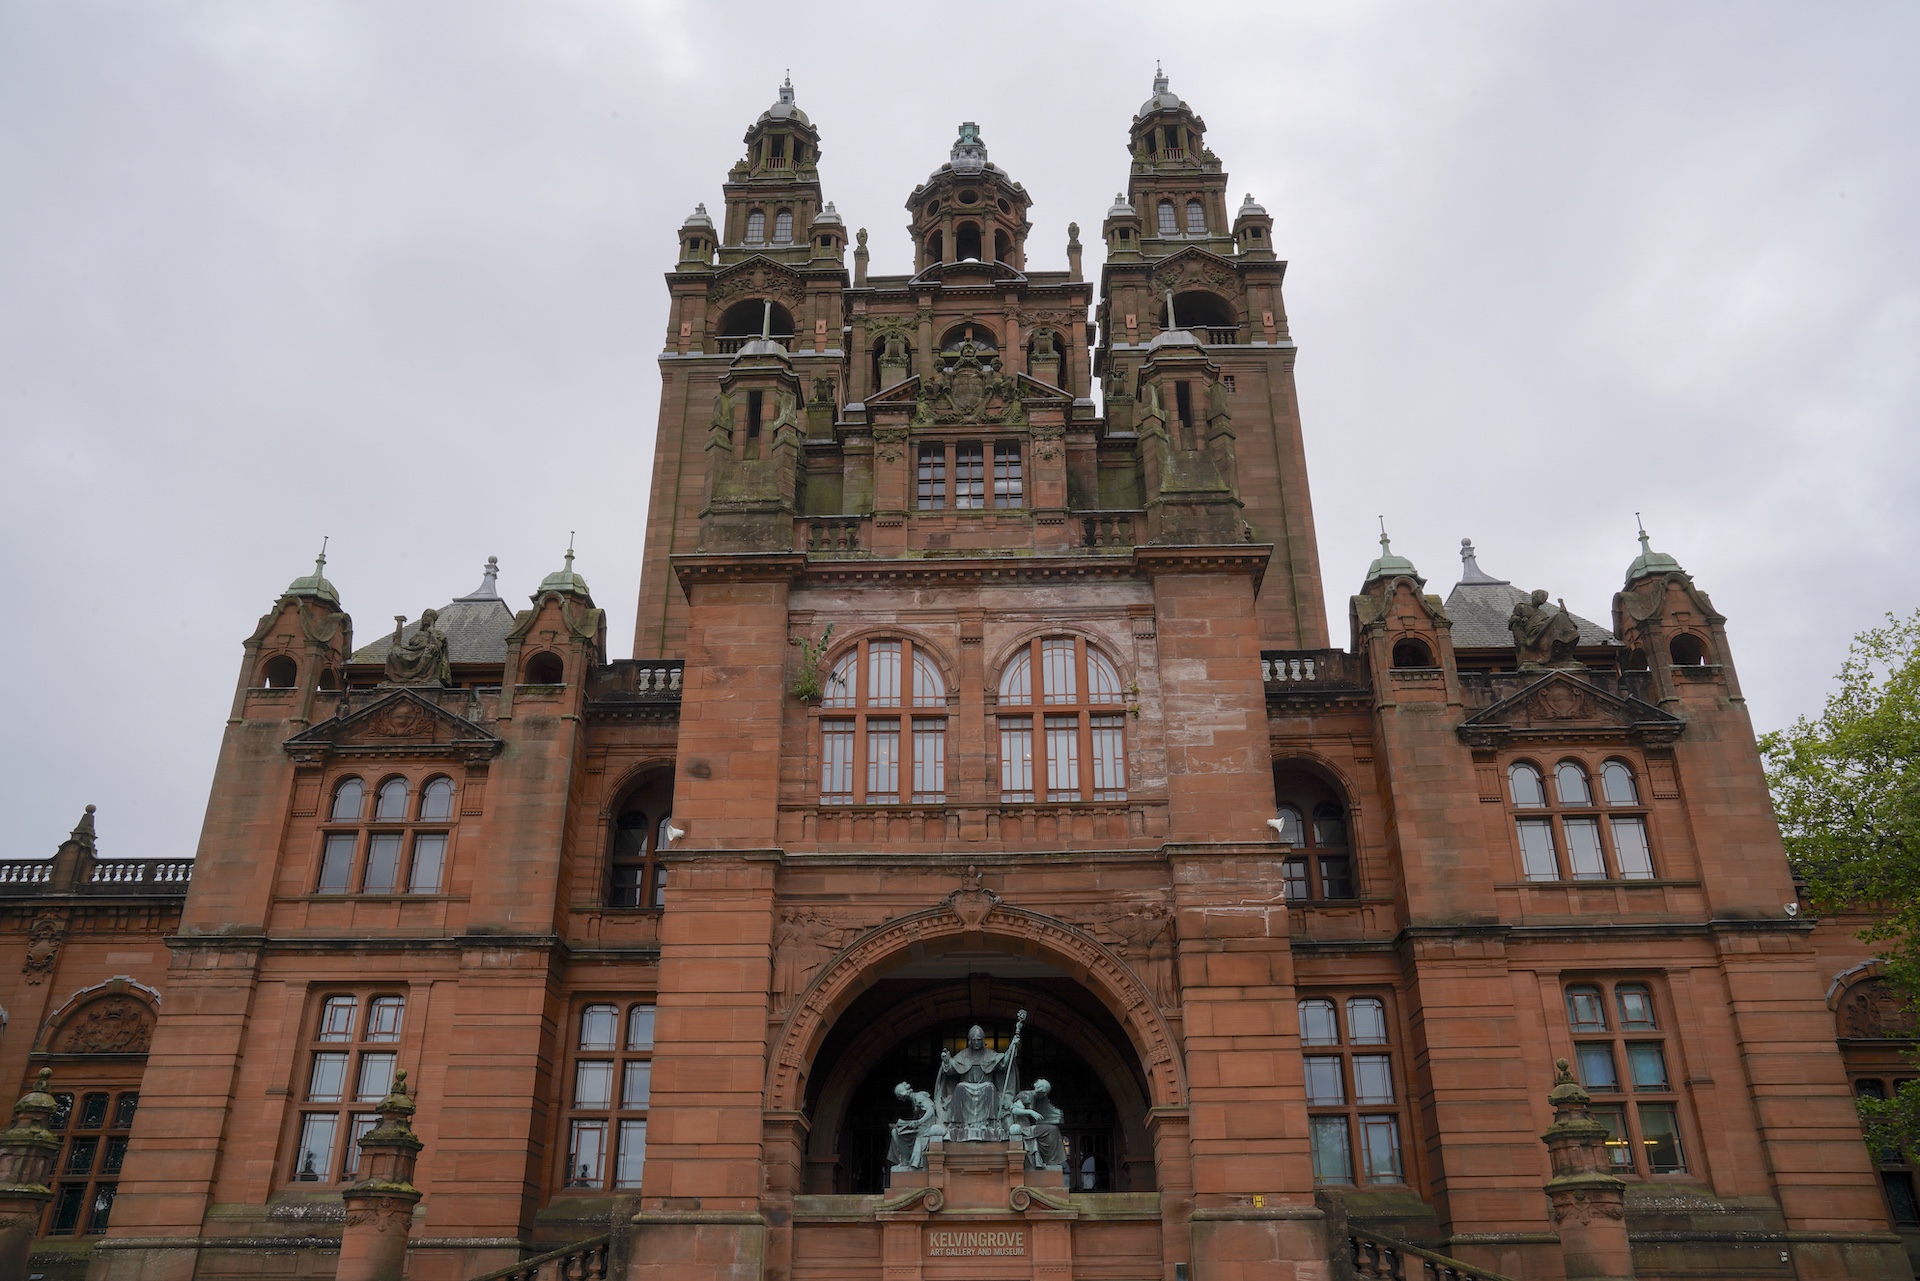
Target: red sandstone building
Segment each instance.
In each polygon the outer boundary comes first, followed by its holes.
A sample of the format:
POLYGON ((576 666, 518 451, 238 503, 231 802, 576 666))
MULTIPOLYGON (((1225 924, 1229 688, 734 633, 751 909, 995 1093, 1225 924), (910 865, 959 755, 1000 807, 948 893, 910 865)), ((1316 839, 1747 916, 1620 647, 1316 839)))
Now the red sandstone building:
POLYGON ((1604 627, 1531 599, 1472 558, 1445 602, 1383 542, 1330 646, 1278 256, 1261 206, 1233 203, 1201 119, 1160 80, 1129 126, 1124 192, 1105 215, 1100 282, 1084 280, 1076 227, 1061 271, 1030 262, 1027 190, 993 163, 972 124, 908 201, 915 274, 874 277, 820 184, 820 134, 784 87, 725 180, 723 213, 688 219, 668 288, 658 440, 633 657, 617 658, 572 553, 517 612, 485 581, 392 637, 359 637, 322 570, 293 582, 247 639, 197 858, 190 865, 104 859, 89 816, 54 861, 0 864, 8 952, 0 1078, 26 1086, 50 1067, 58 1151, 32 1273, 111 1280, 334 1275, 375 1104, 408 1071, 420 1143, 407 1275, 459 1281, 567 1243, 631 1281, 1041 1278, 1153 1281, 1328 1277, 1389 1237, 1517 1278, 1566 1276, 1573 1223, 1546 1194, 1556 1058, 1585 1086, 1639 1277, 1906 1277, 1912 1173, 1870 1163, 1849 1094, 1898 1077, 1911 1034, 1847 930, 1799 915, 1721 616, 1675 561, 1642 545, 1604 627), (923 1172, 888 1169, 897 1081, 925 1090, 974 1024, 1003 1052, 1024 1010, 1018 1072, 1052 1082, 1066 1171, 1023 1171, 1017 1145, 940 1144, 923 1172))

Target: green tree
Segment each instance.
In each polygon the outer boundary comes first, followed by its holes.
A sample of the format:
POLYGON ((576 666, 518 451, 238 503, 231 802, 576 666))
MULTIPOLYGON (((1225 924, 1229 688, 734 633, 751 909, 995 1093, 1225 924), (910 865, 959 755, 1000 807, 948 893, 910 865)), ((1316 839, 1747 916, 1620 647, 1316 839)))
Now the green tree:
MULTIPOLYGON (((1805 881, 1814 907, 1824 913, 1847 910, 1871 912, 1874 921, 1859 937, 1877 945, 1889 976, 1913 1006, 1920 995, 1920 612, 1904 619, 1889 614, 1886 625, 1857 635, 1821 716, 1763 736, 1759 743, 1768 765, 1768 779, 1790 860, 1805 881)), ((1860 1111, 1876 1155, 1920 1157, 1920 1082, 1909 1082, 1889 1101, 1860 1100, 1860 1111)))

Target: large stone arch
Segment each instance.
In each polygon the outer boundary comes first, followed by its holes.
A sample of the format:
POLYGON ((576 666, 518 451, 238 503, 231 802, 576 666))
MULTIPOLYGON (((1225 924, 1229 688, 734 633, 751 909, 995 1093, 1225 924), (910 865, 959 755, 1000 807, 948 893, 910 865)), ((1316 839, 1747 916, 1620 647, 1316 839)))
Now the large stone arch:
POLYGON ((1117 955, 1090 935, 1063 920, 1004 904, 989 890, 970 888, 958 891, 940 905, 891 920, 860 935, 821 968, 792 1007, 780 1031, 768 1064, 764 1103, 769 1111, 798 1113, 803 1108, 810 1065, 835 1022, 861 992, 895 968, 912 961, 994 944, 997 948, 1043 961, 1084 985, 1103 1002, 1125 1032, 1139 1058, 1153 1109, 1184 1108, 1188 1096, 1183 1061, 1175 1040, 1145 984, 1117 955))

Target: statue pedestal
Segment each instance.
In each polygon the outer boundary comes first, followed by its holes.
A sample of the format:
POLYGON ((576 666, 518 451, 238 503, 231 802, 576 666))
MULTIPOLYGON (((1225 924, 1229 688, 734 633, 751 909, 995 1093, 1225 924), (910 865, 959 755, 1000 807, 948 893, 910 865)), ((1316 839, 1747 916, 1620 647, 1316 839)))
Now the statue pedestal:
POLYGON ((1072 1222, 1081 1216, 1069 1203, 1065 1173, 1059 1170, 1027 1170, 1022 1142, 956 1142, 941 1140, 928 1144, 926 1169, 891 1171, 888 1190, 875 1214, 882 1227, 883 1270, 886 1281, 959 1281, 987 1275, 996 1278, 1062 1278, 1072 1275, 1072 1222))

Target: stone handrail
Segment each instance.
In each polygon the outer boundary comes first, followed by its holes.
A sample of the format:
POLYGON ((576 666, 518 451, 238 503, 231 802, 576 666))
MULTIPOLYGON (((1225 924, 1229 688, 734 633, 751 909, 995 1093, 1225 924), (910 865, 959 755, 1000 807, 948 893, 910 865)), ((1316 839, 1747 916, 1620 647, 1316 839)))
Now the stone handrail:
POLYGON ((106 895, 133 893, 145 895, 185 895, 192 880, 194 864, 192 859, 96 859, 82 851, 75 853, 70 844, 63 853, 50 860, 0 860, 0 896, 79 894, 106 895))
POLYGON ((471 1279, 471 1281, 603 1281, 607 1278, 611 1245, 611 1233, 604 1233, 518 1262, 471 1279))
MULTIPOLYGON (((712 339, 715 354, 736 355, 744 345, 759 338, 759 334, 718 336, 712 339)), ((770 335, 773 341, 790 347, 794 338, 793 334, 775 334, 770 335)))
POLYGON ((50 860, 33 860, 29 861, 10 861, 0 862, 0 885, 43 885, 51 882, 52 864, 50 860))
POLYGON ((1347 1245, 1354 1276, 1372 1281, 1511 1281, 1507 1277, 1431 1251, 1360 1229, 1350 1228, 1347 1234, 1347 1245))
POLYGON ((1332 649, 1314 650, 1263 650, 1261 654, 1261 672, 1263 681, 1269 692, 1310 692, 1320 689, 1364 689, 1357 661, 1344 651, 1332 649))
POLYGON ((109 862, 94 862, 88 880, 88 884, 172 884, 185 885, 191 881, 193 866, 192 860, 120 860, 109 862))

